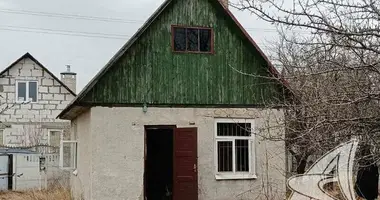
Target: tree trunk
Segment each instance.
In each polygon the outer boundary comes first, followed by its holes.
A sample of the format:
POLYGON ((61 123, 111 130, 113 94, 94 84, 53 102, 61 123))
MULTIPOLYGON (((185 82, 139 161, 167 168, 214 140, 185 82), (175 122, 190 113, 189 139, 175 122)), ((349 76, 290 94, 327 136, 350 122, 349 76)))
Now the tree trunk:
POLYGON ((296 159, 298 164, 296 170, 298 175, 299 174, 304 174, 306 169, 307 161, 307 156, 305 159, 304 157, 300 159, 296 159))

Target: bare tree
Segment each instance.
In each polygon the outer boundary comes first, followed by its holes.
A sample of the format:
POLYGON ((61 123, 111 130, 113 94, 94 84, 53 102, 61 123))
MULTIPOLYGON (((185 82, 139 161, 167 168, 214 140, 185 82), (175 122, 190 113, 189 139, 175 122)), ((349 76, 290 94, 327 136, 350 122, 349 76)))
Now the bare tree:
POLYGON ((380 124, 379 121, 380 112, 378 99, 376 98, 380 91, 378 74, 371 71, 367 68, 357 67, 356 61, 351 59, 347 51, 337 50, 324 50, 311 46, 302 46, 292 43, 282 43, 278 50, 278 56, 279 60, 283 65, 284 73, 296 98, 296 101, 286 104, 286 123, 287 135, 286 140, 288 149, 295 157, 298 163, 297 172, 303 173, 307 164, 308 156, 315 154, 321 154, 335 146, 339 143, 354 137, 359 138, 363 142, 360 144, 370 144, 379 149, 378 138, 380 124))
POLYGON ((295 0, 291 1, 275 0, 264 0, 260 1, 254 0, 239 0, 239 3, 233 6, 243 10, 247 10, 255 14, 265 21, 278 25, 287 29, 303 29, 310 30, 311 34, 315 36, 314 40, 310 40, 303 44, 321 44, 331 46, 338 46, 344 48, 349 48, 355 50, 364 50, 379 54, 380 52, 379 48, 380 30, 379 24, 380 14, 380 2, 376 0, 295 0))
POLYGON ((280 66, 293 94, 293 101, 285 102, 286 114, 286 141, 289 152, 297 159, 297 173, 304 173, 311 155, 320 154, 325 152, 341 142, 355 137, 360 138, 362 144, 371 144, 375 154, 380 150, 379 138, 380 130, 380 82, 380 57, 380 2, 373 0, 300 0, 289 2, 274 0, 259 1, 255 0, 240 0, 234 6, 242 10, 250 11, 266 21, 275 24, 280 32, 281 40, 275 45, 274 58, 280 66), (297 32, 306 30, 310 33, 301 37, 297 32), (295 35, 287 31, 292 31, 295 35))
POLYGON ((22 134, 21 145, 26 147, 30 146, 41 145, 46 143, 46 139, 44 134, 43 129, 40 124, 26 124, 28 125, 23 125, 22 129, 20 131, 21 136, 22 134))

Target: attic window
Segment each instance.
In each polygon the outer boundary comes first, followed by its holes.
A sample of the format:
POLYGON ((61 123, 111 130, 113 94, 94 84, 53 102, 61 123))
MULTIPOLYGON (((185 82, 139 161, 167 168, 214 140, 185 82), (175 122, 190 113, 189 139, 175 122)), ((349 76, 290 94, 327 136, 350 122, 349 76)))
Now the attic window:
POLYGON ((172 48, 174 52, 181 52, 202 53, 213 53, 213 32, 211 28, 191 27, 172 26, 172 48))
POLYGON ((17 81, 16 86, 16 102, 22 103, 29 102, 37 102, 37 98, 38 90, 37 81, 17 81))

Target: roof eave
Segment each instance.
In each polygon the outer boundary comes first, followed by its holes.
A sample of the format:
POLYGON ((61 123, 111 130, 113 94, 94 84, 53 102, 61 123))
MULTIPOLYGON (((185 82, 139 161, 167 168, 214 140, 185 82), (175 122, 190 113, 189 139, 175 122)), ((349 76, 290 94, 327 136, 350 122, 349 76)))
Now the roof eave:
POLYGON ((128 41, 111 59, 94 77, 74 99, 70 103, 58 116, 57 118, 61 119, 65 119, 61 117, 66 116, 66 115, 74 105, 78 101, 82 99, 97 82, 98 80, 108 69, 118 58, 122 56, 125 51, 131 47, 134 43, 141 35, 159 15, 169 4, 172 0, 166 0, 146 21, 142 26, 128 41))

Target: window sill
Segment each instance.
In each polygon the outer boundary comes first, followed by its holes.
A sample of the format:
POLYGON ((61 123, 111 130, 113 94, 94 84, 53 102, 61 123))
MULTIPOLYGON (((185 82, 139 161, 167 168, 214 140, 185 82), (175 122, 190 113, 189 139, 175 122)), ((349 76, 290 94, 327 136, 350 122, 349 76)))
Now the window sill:
POLYGON ((184 54, 215 54, 214 51, 207 52, 197 51, 184 51, 172 50, 173 53, 184 54))
POLYGON ((77 168, 67 167, 59 167, 60 170, 67 171, 75 171, 76 169, 77 168))
POLYGON ((216 174, 215 176, 216 180, 244 180, 257 179, 257 176, 254 174, 216 174))

